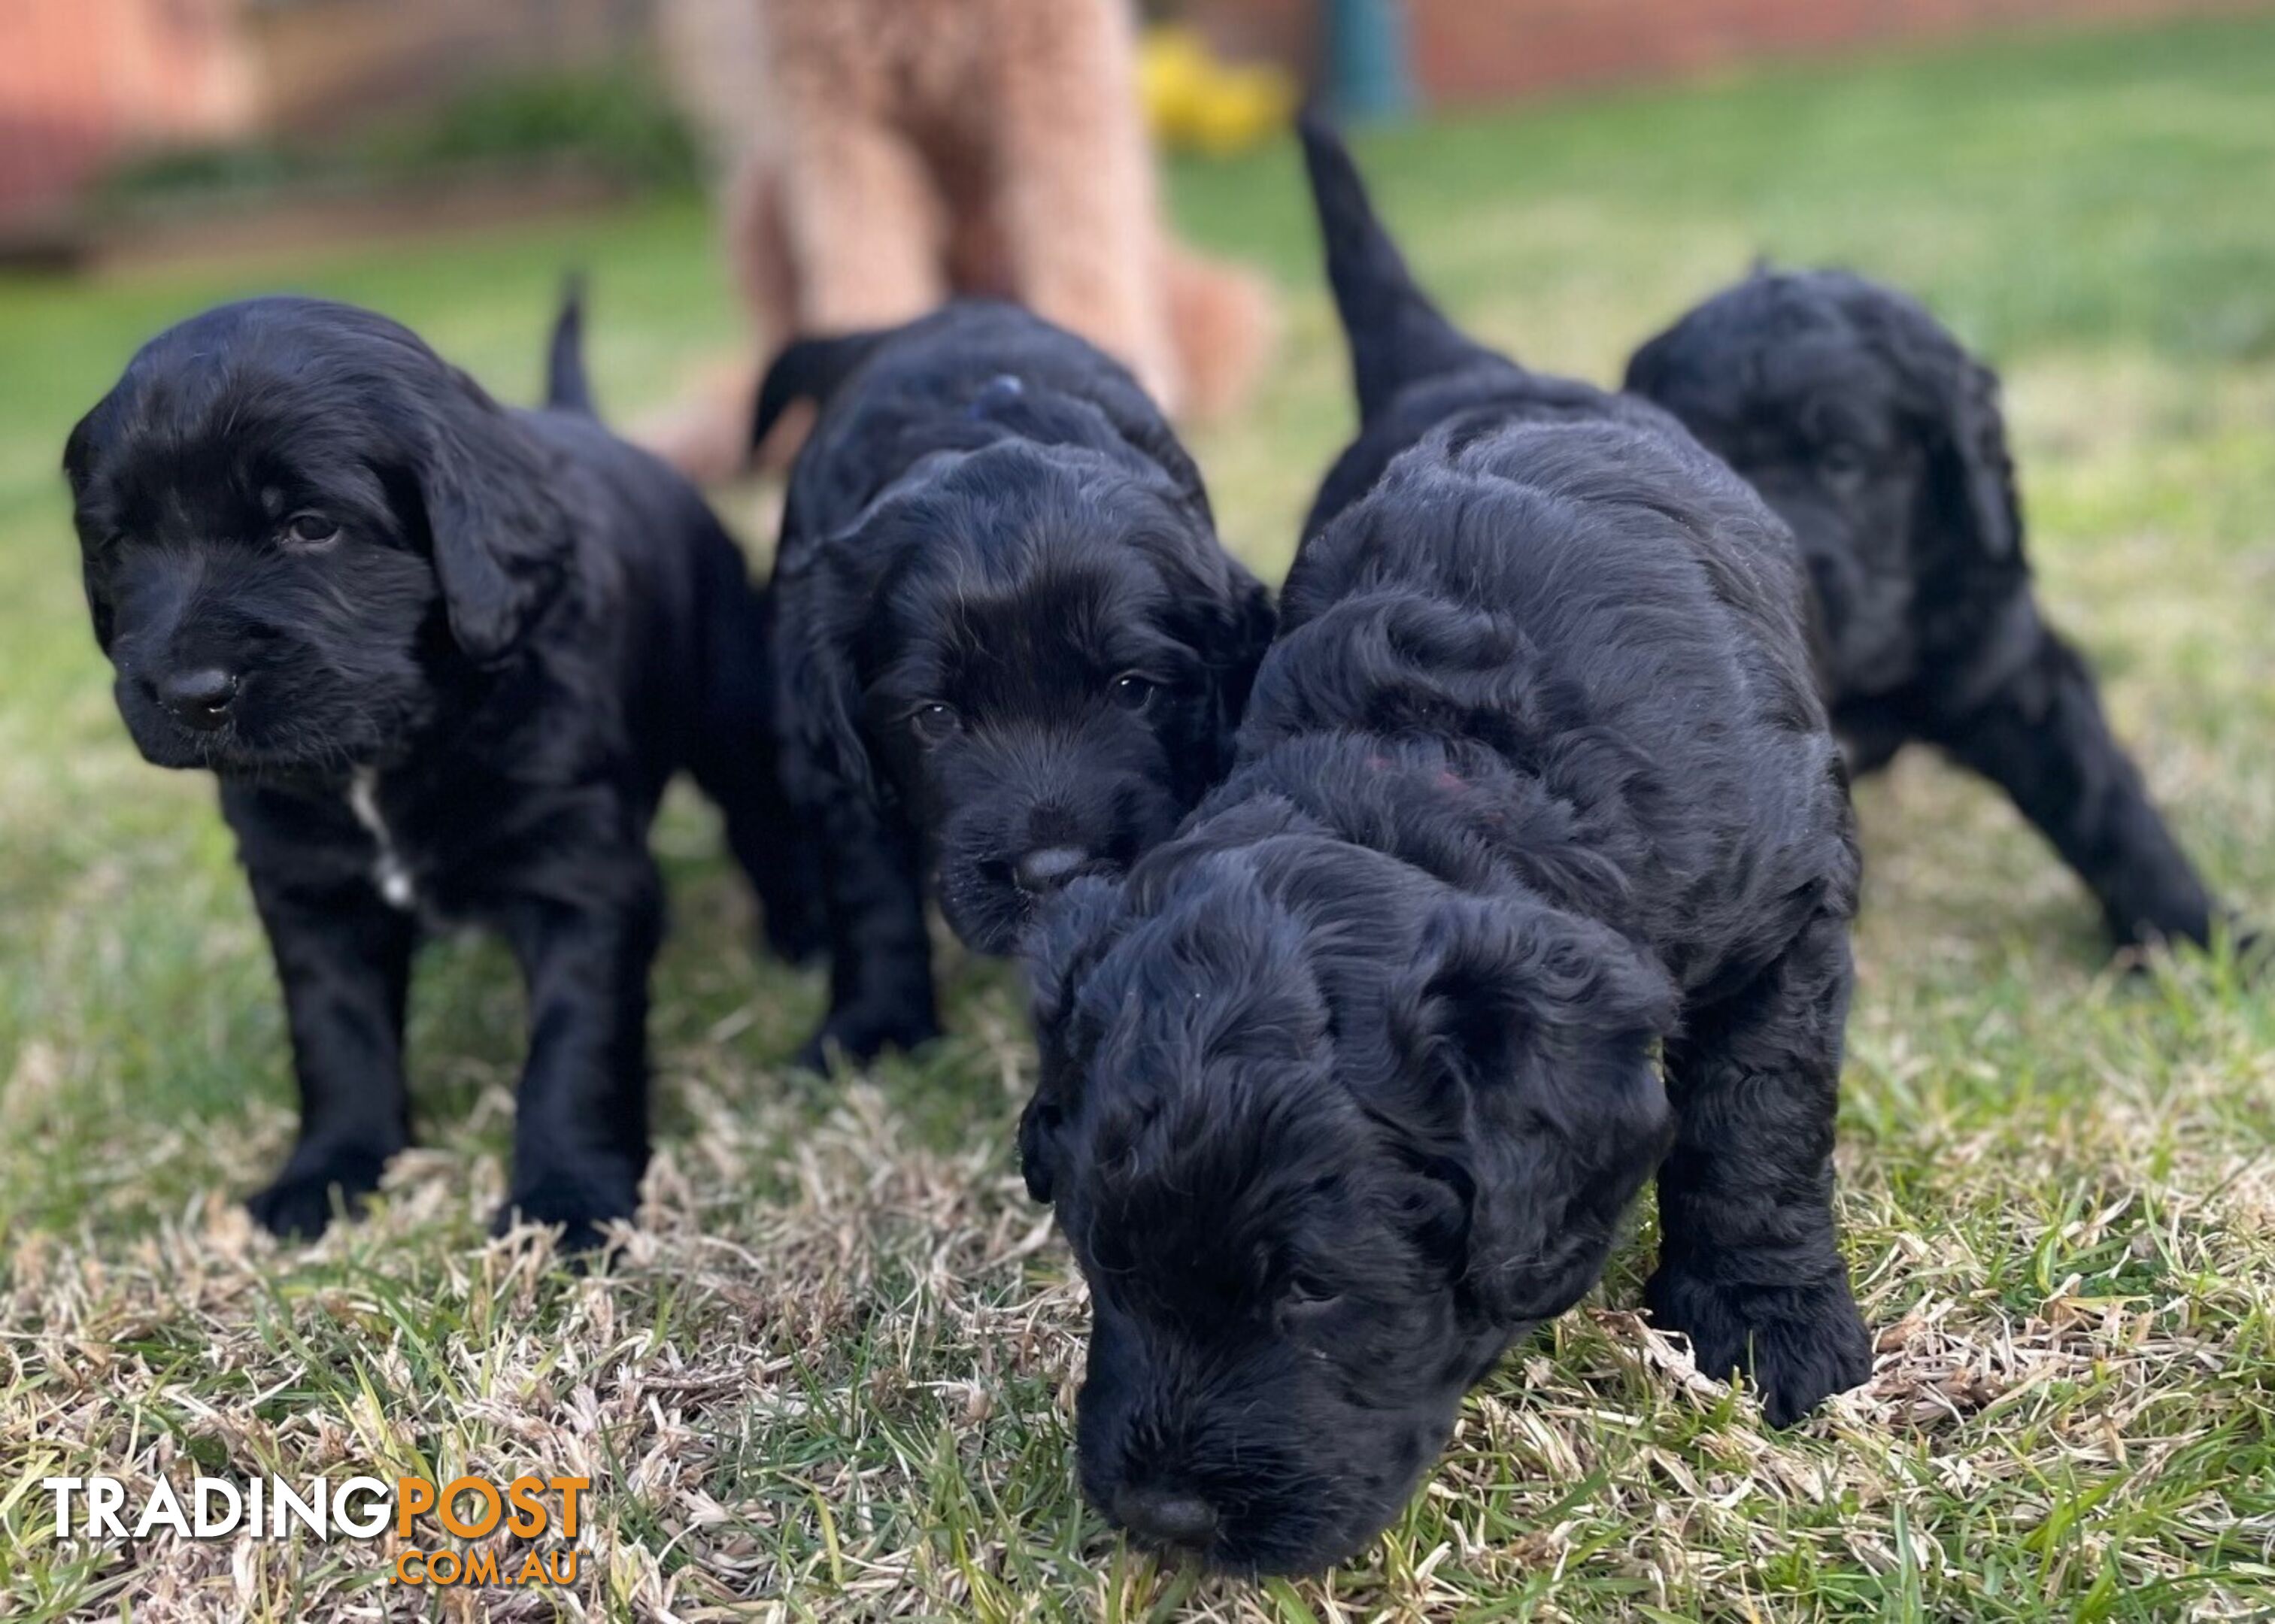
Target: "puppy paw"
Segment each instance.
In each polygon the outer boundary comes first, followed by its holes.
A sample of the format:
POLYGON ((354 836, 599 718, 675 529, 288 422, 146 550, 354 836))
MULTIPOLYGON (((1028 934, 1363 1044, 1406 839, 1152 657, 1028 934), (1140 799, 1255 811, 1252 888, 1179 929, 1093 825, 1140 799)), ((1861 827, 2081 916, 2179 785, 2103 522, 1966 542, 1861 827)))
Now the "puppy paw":
POLYGON ((1722 1379, 1737 1369, 1749 1373, 1765 1418, 1777 1428, 1794 1424, 1831 1395, 1862 1385, 1872 1374, 1871 1341, 1844 1272, 1812 1287, 1765 1288, 1721 1284, 1660 1270, 1646 1287, 1646 1304, 1657 1325, 1686 1334, 1701 1372, 1722 1379))
POLYGON ((826 1074, 834 1057, 842 1057, 850 1066, 863 1067, 888 1047, 911 1052, 941 1035, 937 1022, 930 1012, 867 1010, 857 1007, 833 1012, 817 1033, 799 1051, 794 1062, 802 1069, 826 1074))
POLYGON ((634 1218, 639 1205, 639 1179, 629 1168, 595 1167, 589 1168, 559 1168, 525 1175, 517 1181, 515 1191, 493 1217, 492 1235, 501 1236, 519 1222, 557 1227, 563 1231, 556 1248, 564 1254, 591 1253, 605 1245, 604 1226, 614 1220, 634 1218))
POLYGON ((246 1205, 255 1220, 272 1234, 287 1240, 313 1240, 325 1232, 336 1209, 351 1218, 359 1216, 367 1196, 377 1190, 387 1155, 366 1149, 344 1147, 321 1152, 297 1152, 274 1182, 247 1197, 246 1205))

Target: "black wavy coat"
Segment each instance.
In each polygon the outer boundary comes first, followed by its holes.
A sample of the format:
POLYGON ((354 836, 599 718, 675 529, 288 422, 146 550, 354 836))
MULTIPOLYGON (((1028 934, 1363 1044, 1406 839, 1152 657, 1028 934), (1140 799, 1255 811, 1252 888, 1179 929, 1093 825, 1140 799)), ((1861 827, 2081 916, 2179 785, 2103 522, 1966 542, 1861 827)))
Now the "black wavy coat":
POLYGON ((774 775, 765 608, 736 546, 685 480, 606 431, 589 412, 572 298, 554 336, 548 410, 506 409, 393 321, 341 304, 282 297, 222 306, 153 339, 72 434, 65 455, 92 617, 129 731, 153 763, 212 770, 277 963, 302 1102, 299 1138, 280 1175, 251 1203, 264 1225, 291 1235, 321 1232, 338 1204, 353 1211, 411 1134, 402 1039, 412 951, 431 929, 474 921, 500 930, 513 949, 529 991, 529 1049, 518 1089, 511 1188, 501 1214, 563 1225, 573 1246, 634 1211, 647 1153, 646 1021, 648 968, 663 927, 664 893, 645 836, 667 780, 685 768, 723 811, 729 842, 765 903, 767 935, 790 956, 810 950, 817 927, 795 827, 774 775))
POLYGON ((1625 387, 1669 410, 1750 482, 1794 528, 1808 562, 1822 634, 1820 682, 1855 772, 1875 770, 1912 740, 1931 744, 2001 787, 2085 883, 2117 942, 2208 941, 2219 912, 2107 724, 2090 666, 2046 622, 2034 595, 1996 378, 1913 299, 1845 272, 1762 272, 1709 299, 1635 352, 1625 387))
POLYGON ((1128 373, 1085 342, 1010 306, 973 300, 888 332, 795 344, 768 373, 757 416, 760 435, 792 397, 825 402, 791 473, 775 578, 785 784, 812 827, 825 832, 821 865, 833 963, 830 1011, 805 1054, 816 1065, 834 1048, 854 1061, 926 1040, 938 1031, 924 903, 928 872, 949 924, 963 942, 986 952, 1008 952, 1040 901, 1077 875, 1117 872, 1168 832, 1226 768, 1232 733, 1273 623, 1268 594, 1220 545, 1198 471, 1128 373))
POLYGON ((1644 404, 1524 372, 1462 340, 1415 290, 1338 142, 1317 125, 1305 132, 1331 275, 1357 357, 1364 427, 1335 468, 1282 595, 1281 631, 1255 679, 1230 778, 1121 882, 1081 881, 1046 916, 1032 946, 1042 1077, 1022 1123, 1022 1161, 1089 1280, 1095 1318, 1078 1416, 1081 1477, 1093 1502, 1138 1535, 1236 1569, 1309 1570, 1353 1553, 1393 1518, 1450 1433, 1461 1398, 1516 1337, 1574 1304, 1599 1277, 1627 1205, 1656 1172, 1663 1238, 1646 1300, 1714 1374, 1749 1369, 1770 1420, 1782 1425, 1870 1373, 1870 1346, 1834 1238, 1832 1153, 1858 865, 1844 774, 1811 680, 1793 539, 1754 494, 1664 414, 1644 404))

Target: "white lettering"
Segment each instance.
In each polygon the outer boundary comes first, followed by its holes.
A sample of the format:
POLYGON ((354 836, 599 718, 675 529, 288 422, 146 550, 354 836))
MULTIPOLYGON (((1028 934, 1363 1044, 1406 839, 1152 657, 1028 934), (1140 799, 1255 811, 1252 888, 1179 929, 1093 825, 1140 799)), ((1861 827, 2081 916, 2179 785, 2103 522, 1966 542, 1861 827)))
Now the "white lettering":
POLYGON ((272 1534, 282 1538, 287 1531, 287 1513, 321 1540, 328 1536, 328 1503, 321 1478, 311 1478, 308 1489, 309 1499, 304 1499, 286 1480, 275 1478, 272 1484, 272 1534))
POLYGON ((123 1539, 128 1537, 117 1514, 125 1501, 125 1486, 113 1478, 95 1477, 87 1483, 88 1517, 87 1532, 91 1536, 103 1536, 123 1539))
POLYGON ((42 1479, 41 1487, 56 1494, 56 1519, 53 1536, 59 1540, 71 1537, 68 1506, 72 1492, 83 1486, 84 1479, 79 1477, 51 1477, 42 1479))
POLYGON ((179 1500, 168 1480, 162 1477, 158 1478, 135 1526, 134 1536, 137 1539, 147 1538, 157 1524, 163 1522, 178 1536, 187 1537, 190 1532, 189 1523, 179 1500))
POLYGON ((332 1516, 335 1527, 343 1533, 357 1538, 370 1538, 380 1535, 389 1518, 388 1499, 391 1493, 390 1485, 379 1478, 359 1476, 351 1478, 334 1493, 332 1516), (359 1493, 372 1497, 368 1514, 360 1519, 351 1516, 348 1505, 350 1496, 359 1493))
POLYGON ((199 1538, 216 1537, 232 1533, 240 1522, 244 1509, 243 1497, 238 1486, 228 1480, 200 1476, 193 1482, 193 1535, 199 1538), (227 1502, 226 1519, 216 1519, 212 1509, 212 1499, 216 1495, 227 1502))

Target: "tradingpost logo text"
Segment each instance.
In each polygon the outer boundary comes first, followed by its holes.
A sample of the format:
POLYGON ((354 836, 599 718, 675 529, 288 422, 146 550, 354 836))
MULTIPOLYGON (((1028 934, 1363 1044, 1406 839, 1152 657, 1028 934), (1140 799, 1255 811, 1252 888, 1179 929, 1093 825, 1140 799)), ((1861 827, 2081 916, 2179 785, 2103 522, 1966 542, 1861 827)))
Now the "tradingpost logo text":
POLYGON ((183 1492, 162 1477, 136 1501, 120 1478, 102 1476, 44 1477, 41 1486, 53 1497, 57 1539, 144 1539, 162 1530, 185 1538, 280 1539, 301 1532, 320 1540, 379 1538, 391 1526, 399 1542, 389 1580, 402 1584, 500 1586, 572 1583, 578 1573, 581 1498, 590 1489, 590 1477, 525 1475, 503 1482, 473 1475, 450 1478, 352 1477, 336 1483, 320 1476, 298 1483, 273 1476, 243 1480, 200 1476, 183 1492), (527 1546, 503 1554, 495 1549, 463 1550, 442 1543, 437 1533, 465 1541, 485 1540, 502 1526, 527 1546))

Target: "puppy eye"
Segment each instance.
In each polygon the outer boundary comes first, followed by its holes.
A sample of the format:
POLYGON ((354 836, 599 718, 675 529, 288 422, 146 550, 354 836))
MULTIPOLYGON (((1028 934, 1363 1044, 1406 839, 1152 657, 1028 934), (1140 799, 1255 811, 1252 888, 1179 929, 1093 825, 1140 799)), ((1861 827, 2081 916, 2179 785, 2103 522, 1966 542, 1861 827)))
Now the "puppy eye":
POLYGON ((286 542, 299 548, 316 548, 327 546, 336 540, 339 533, 336 525, 324 516, 312 512, 304 512, 294 515, 286 524, 283 537, 286 542))
POLYGON ((1140 675, 1130 673, 1122 675, 1115 680, 1110 691, 1115 704, 1123 710, 1134 713, 1142 712, 1149 706, 1156 691, 1155 684, 1140 675))
POLYGON ((1299 1311, 1321 1310, 1340 1301, 1342 1294, 1334 1286, 1314 1274, 1299 1271, 1289 1277, 1281 1295, 1282 1305, 1289 1310, 1299 1311))
POLYGON ((962 725, 962 718, 954 707, 943 702, 929 702, 917 707, 909 716, 909 726, 921 742, 930 744, 941 743, 958 731, 962 725))
POLYGON ((1821 447, 1817 458, 1819 471, 1826 479, 1841 481, 1854 480, 1865 472, 1865 460, 1861 451, 1855 446, 1843 442, 1834 442, 1821 447))

